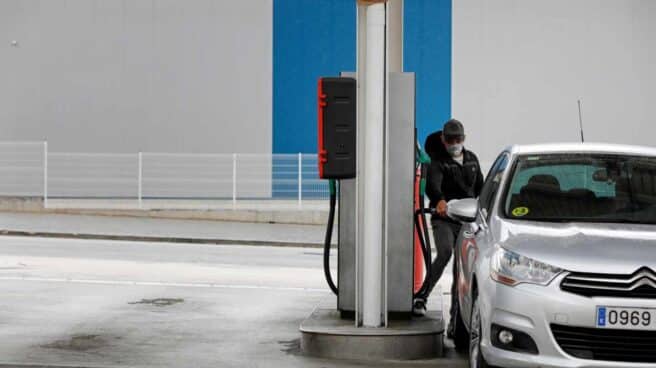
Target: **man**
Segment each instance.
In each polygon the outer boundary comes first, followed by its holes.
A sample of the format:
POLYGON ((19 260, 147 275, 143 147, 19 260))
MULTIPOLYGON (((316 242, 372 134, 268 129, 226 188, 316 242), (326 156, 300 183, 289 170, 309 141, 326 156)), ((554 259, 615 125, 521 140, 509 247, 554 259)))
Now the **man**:
MULTIPOLYGON (((461 226, 447 217, 447 202, 454 199, 475 198, 479 196, 483 183, 483 177, 478 159, 474 153, 464 148, 465 136, 463 124, 459 120, 451 119, 445 123, 442 131, 435 132, 428 137, 424 146, 431 159, 431 166, 428 172, 427 188, 426 192, 430 200, 430 207, 437 209, 431 220, 437 253, 437 258, 432 262, 428 288, 424 296, 415 300, 413 310, 415 314, 424 315, 426 308, 426 300, 441 276, 452 255, 456 240, 461 226)), ((453 272, 454 278, 451 293, 452 298, 451 319, 447 335, 452 335, 456 302, 456 267, 454 262, 453 272)))

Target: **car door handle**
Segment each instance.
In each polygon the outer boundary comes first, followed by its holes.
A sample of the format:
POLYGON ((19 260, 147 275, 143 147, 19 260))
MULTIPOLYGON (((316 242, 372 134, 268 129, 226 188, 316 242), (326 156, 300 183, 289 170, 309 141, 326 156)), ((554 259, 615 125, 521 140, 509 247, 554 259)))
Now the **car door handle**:
POLYGON ((477 223, 473 223, 470 225, 472 229, 470 230, 465 230, 463 231, 463 235, 467 238, 473 238, 477 236, 483 229, 483 226, 482 226, 477 223))

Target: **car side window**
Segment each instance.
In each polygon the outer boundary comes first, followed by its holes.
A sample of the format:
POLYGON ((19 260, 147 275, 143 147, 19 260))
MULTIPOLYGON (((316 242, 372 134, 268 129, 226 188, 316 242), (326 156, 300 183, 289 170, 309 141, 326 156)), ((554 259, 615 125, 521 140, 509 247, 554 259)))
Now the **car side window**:
POLYGON ((508 154, 502 153, 497 159, 488 173, 479 198, 479 205, 482 212, 488 217, 497 192, 500 186, 500 182, 507 167, 508 161, 508 154))

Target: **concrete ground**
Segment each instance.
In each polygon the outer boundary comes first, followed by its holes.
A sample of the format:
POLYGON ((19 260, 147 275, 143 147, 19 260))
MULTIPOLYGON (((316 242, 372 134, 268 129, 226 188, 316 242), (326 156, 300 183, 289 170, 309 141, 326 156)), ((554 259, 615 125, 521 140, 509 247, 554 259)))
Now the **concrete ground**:
MULTIPOLYGON (((261 247, 63 239, 0 236, 0 366, 155 367, 465 367, 466 363, 450 349, 444 359, 409 362, 350 362, 321 360, 301 356, 299 349, 299 324, 321 302, 334 298, 325 285, 321 268, 321 253, 319 249, 292 247, 261 247)), ((440 284, 441 290, 449 290, 450 279, 446 277, 440 284)))
POLYGON ((42 197, 16 197, 0 196, 0 211, 11 212, 22 212, 46 214, 98 215, 198 220, 231 221, 258 223, 304 224, 319 225, 327 223, 329 202, 327 198, 322 200, 315 199, 301 200, 268 199, 258 198, 239 200, 235 203, 231 200, 191 199, 145 199, 140 202, 135 198, 119 199, 102 199, 48 198, 45 202, 42 197))
MULTIPOLYGON (((169 219, 138 217, 27 213, 0 212, 0 233, 19 234, 27 235, 40 234, 48 236, 75 237, 85 236, 99 238, 104 238, 185 242, 199 242, 221 244, 263 244, 272 245, 323 246, 326 225, 304 225, 235 222, 200 220, 169 219)), ((333 244, 337 241, 337 226, 335 226, 333 244)))

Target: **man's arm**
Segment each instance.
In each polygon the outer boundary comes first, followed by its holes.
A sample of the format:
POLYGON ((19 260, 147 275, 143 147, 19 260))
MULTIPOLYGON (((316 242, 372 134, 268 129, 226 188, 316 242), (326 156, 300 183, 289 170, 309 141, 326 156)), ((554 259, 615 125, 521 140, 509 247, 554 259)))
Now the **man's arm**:
POLYGON ((442 184, 444 175, 442 167, 438 161, 433 160, 428 171, 428 188, 427 192, 432 202, 437 202, 436 210, 439 216, 446 217, 446 213, 447 205, 444 195, 442 191, 442 184))
POLYGON ((438 161, 432 160, 430 166, 428 170, 427 185, 427 193, 429 197, 432 201, 439 201, 444 199, 444 195, 442 191, 443 172, 441 166, 438 161))

